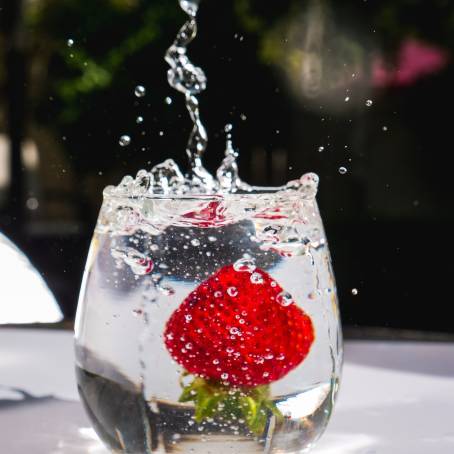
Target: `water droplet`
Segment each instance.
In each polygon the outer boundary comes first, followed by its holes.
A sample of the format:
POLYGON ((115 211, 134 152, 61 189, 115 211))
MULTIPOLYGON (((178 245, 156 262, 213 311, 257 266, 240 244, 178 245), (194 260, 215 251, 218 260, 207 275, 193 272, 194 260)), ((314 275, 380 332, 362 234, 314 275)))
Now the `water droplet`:
POLYGON ((215 365, 221 364, 220 363, 219 359, 215 359, 211 362, 215 365))
POLYGON ((144 119, 142 116, 138 116, 136 120, 136 123, 139 124, 143 123, 144 119))
POLYGON ((265 378, 267 378, 269 376, 269 372, 265 372, 261 375, 265 378))
POLYGON ((280 293, 276 298, 277 301, 281 306, 286 307, 292 304, 293 303, 292 296, 287 292, 284 291, 280 293))
POLYGON ((173 101, 171 97, 166 97, 165 100, 165 102, 167 105, 171 105, 173 101))
POLYGON ((186 345, 185 343, 185 347, 187 350, 191 350, 193 347, 192 343, 187 343, 186 345))
POLYGON ((230 333, 233 335, 240 335, 240 331, 237 327, 233 327, 230 329, 230 333))
POLYGON ((319 152, 323 152, 325 148, 324 146, 320 146, 318 149, 319 152))
POLYGON ((353 296, 357 296, 359 292, 358 289, 354 288, 351 290, 351 292, 353 296))
POLYGON ((339 172, 341 175, 345 175, 348 171, 346 167, 341 167, 339 168, 339 172))
POLYGON ((314 291, 310 293, 309 292, 308 298, 311 300, 317 300, 320 296, 320 291, 318 290, 314 291))
POLYGON ((67 45, 68 47, 72 47, 74 44, 74 40, 72 39, 68 39, 67 41, 67 45))
POLYGON ((191 16, 195 16, 197 13, 200 0, 179 0, 180 6, 187 14, 191 16))
POLYGON ((188 314, 184 316, 186 317, 185 318, 186 322, 190 322, 192 320, 192 316, 188 314))
POLYGON ((257 284, 263 284, 264 281, 262 276, 260 273, 254 272, 251 276, 250 280, 251 280, 252 283, 257 284))
POLYGON ((146 90, 144 86, 140 85, 137 85, 134 92, 135 94, 135 96, 140 98, 145 96, 146 92, 146 90))
POLYGON ((191 241, 191 245, 195 247, 200 246, 200 241, 198 239, 194 239, 192 240, 191 241))
POLYGON ((208 239, 210 242, 216 242, 217 240, 217 238, 213 236, 209 236, 208 239))
POLYGON ((255 271, 256 267, 253 259, 247 258, 243 258, 236 261, 233 266, 236 272, 247 272, 252 273, 255 271))
POLYGON ((373 101, 369 99, 366 101, 366 106, 369 107, 373 105, 373 101))
POLYGON ((215 298, 221 298, 222 296, 222 292, 220 291, 216 291, 214 294, 215 298))
POLYGON ((227 290, 228 295, 232 297, 234 297, 238 295, 238 291, 236 287, 229 287, 227 290))
POLYGON ((221 375, 221 379, 226 380, 228 379, 229 375, 228 373, 224 373, 222 374, 221 375))
POLYGON ((29 197, 26 202, 26 206, 28 209, 33 211, 34 210, 38 209, 39 205, 39 203, 38 199, 34 197, 29 197))
POLYGON ((130 136, 126 135, 122 135, 119 140, 119 142, 120 146, 125 147, 131 144, 131 140, 130 136))

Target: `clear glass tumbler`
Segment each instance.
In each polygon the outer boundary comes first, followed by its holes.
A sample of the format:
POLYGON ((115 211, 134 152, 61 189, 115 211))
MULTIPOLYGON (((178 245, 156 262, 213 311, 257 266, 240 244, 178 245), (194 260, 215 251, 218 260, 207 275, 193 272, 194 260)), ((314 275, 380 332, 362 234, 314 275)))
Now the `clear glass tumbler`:
POLYGON ((81 291, 76 324, 76 371, 81 399, 98 435, 113 452, 130 453, 180 452, 189 453, 300 453, 309 451, 324 430, 332 412, 338 388, 342 362, 342 342, 335 284, 323 228, 315 198, 317 179, 310 174, 280 190, 263 190, 251 193, 207 196, 155 196, 129 197, 107 190, 91 246, 81 291))

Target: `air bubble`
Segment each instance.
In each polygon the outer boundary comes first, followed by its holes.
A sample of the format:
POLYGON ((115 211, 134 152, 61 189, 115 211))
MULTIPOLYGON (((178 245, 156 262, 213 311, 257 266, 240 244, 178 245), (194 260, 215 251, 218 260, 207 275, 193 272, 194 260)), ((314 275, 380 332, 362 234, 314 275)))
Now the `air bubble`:
POLYGON ((211 362, 215 365, 221 364, 220 363, 219 359, 215 359, 211 362))
POLYGON ((215 297, 217 298, 221 298, 222 296, 222 292, 220 291, 216 291, 214 294, 215 297))
POLYGON ((235 287, 229 287, 227 290, 227 294, 228 292, 229 296, 234 297, 238 295, 238 289, 235 287))
POLYGON ((236 327, 232 327, 230 330, 230 333, 233 335, 238 335, 240 334, 240 330, 236 327))
POLYGON ((122 135, 119 140, 119 142, 120 146, 125 147, 131 144, 131 140, 130 136, 126 135, 122 135))
POLYGON ((171 105, 173 101, 171 97, 166 97, 165 100, 165 102, 167 105, 171 105))
POLYGON ((359 292, 358 289, 354 288, 351 290, 351 292, 353 296, 357 296, 359 292))
POLYGON ((293 300, 292 301, 292 296, 287 292, 283 291, 278 295, 276 299, 279 304, 284 307, 286 307, 292 304, 293 300))
POLYGON ((135 96, 140 98, 145 96, 146 92, 146 90, 144 86, 140 85, 137 85, 134 92, 135 94, 135 96))
POLYGON ((226 380, 228 379, 229 375, 228 373, 224 373, 222 374, 221 375, 221 379, 226 380))
POLYGON ((139 124, 143 123, 144 119, 142 116, 138 116, 136 120, 136 123, 139 124))
POLYGON ((252 274, 250 279, 253 284, 263 284, 264 281, 262 276, 260 273, 256 273, 256 272, 252 274))
POLYGON ((347 102, 351 101, 350 100, 350 97, 347 96, 344 101, 347 102))
POLYGON ((373 105, 373 101, 369 99, 368 99, 365 104, 366 104, 367 107, 371 107, 373 105))
POLYGON ((73 47, 74 43, 74 40, 72 39, 68 39, 67 42, 67 46, 69 47, 73 47))
POLYGON ((191 245, 195 247, 200 246, 200 241, 198 239, 194 239, 192 240, 191 241, 191 245))
POLYGON ((339 172, 341 175, 345 175, 348 171, 347 168, 342 166, 342 167, 339 168, 339 172))
POLYGON ((227 124, 224 129, 225 133, 230 133, 233 129, 233 125, 231 124, 227 124))
POLYGON ((320 146, 318 149, 319 152, 323 152, 325 148, 324 146, 320 146))
POLYGON ((209 236, 208 239, 210 242, 216 242, 217 240, 217 238, 213 236, 209 236))
POLYGON ((247 258, 243 258, 236 261, 233 266, 235 271, 240 272, 247 272, 252 273, 255 271, 256 267, 253 259, 247 258))

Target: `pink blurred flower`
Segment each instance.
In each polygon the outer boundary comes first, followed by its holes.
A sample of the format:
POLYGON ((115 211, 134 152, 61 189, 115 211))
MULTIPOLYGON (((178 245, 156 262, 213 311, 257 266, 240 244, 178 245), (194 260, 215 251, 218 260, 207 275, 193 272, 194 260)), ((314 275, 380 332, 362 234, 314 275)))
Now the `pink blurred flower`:
POLYGON ((447 64, 449 60, 449 56, 447 52, 437 47, 422 42, 411 38, 404 41, 398 53, 397 58, 394 64, 389 64, 380 56, 375 58, 372 63, 372 84, 376 87, 407 86, 412 84, 422 77, 435 73, 443 69, 447 64))

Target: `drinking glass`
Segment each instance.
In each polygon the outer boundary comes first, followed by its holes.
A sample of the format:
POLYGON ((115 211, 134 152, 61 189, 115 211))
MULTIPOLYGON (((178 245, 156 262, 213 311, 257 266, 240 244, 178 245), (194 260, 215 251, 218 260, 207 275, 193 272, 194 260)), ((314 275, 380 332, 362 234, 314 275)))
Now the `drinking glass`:
POLYGON ((103 203, 89 253, 79 301, 76 324, 76 370, 80 396, 97 434, 113 452, 130 453, 186 452, 199 453, 307 453, 323 432, 332 413, 339 384, 342 362, 342 342, 335 283, 323 227, 315 198, 317 178, 310 174, 283 189, 263 189, 243 194, 195 195, 155 195, 129 196, 111 189, 105 191, 103 203))

